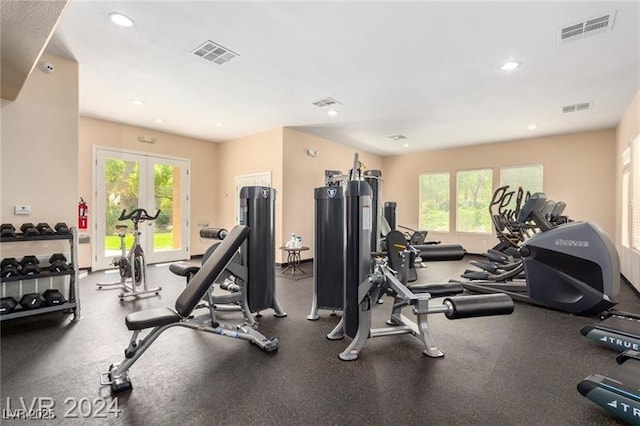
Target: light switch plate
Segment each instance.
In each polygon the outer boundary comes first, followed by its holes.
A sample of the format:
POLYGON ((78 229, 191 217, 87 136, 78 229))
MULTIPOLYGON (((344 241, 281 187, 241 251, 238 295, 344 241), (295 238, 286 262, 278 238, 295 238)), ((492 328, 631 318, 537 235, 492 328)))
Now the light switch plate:
POLYGON ((27 205, 16 205, 15 208, 14 213, 15 211, 15 215, 30 215, 31 213, 31 206, 27 205))

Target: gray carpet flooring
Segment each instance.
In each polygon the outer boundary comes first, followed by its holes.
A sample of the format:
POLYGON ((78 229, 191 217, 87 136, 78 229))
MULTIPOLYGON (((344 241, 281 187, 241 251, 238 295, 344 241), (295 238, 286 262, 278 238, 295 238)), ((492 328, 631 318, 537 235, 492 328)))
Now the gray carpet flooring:
MULTIPOLYGON (((331 341, 326 338, 339 319, 322 310, 318 321, 306 320, 312 303, 313 277, 296 280, 277 278, 277 295, 288 317, 276 318, 266 311, 260 320, 263 334, 281 338, 278 353, 266 355, 256 347, 242 341, 176 327, 164 333, 130 370, 134 391, 117 399, 119 412, 98 409, 109 399, 108 388, 100 387, 100 375, 112 363, 121 361, 130 336, 123 321, 126 314, 137 310, 172 305, 185 283, 170 273, 167 266, 148 268, 151 283, 163 285, 162 294, 119 303, 115 290, 96 290, 95 282, 115 279, 112 274, 94 273, 81 280, 82 320, 72 323, 69 316, 55 313, 1 323, 1 397, 3 410, 42 396, 55 402, 56 418, 47 424, 216 425, 421 425, 425 424, 522 425, 597 425, 620 424, 613 417, 581 396, 576 389, 577 382, 591 373, 605 373, 616 368, 614 353, 585 339, 578 331, 582 325, 599 321, 518 303, 512 316, 478 318, 450 321, 442 315, 430 315, 430 324, 437 343, 446 357, 434 360, 423 355, 420 341, 409 335, 371 339, 356 362, 343 362, 337 357, 349 341, 331 341), (71 406, 85 398, 83 412, 71 406), (70 411, 77 418, 65 418, 65 412, 70 411)), ((467 260, 456 262, 435 262, 419 270, 420 282, 444 282, 459 275, 467 266, 467 260)), ((640 312, 640 298, 624 283, 619 309, 640 312)), ((391 298, 374 308, 374 326, 383 326, 391 308, 391 298)), ((220 318, 234 324, 241 320, 239 313, 223 313, 220 318)), ((3 424, 21 424, 4 419, 3 424)))

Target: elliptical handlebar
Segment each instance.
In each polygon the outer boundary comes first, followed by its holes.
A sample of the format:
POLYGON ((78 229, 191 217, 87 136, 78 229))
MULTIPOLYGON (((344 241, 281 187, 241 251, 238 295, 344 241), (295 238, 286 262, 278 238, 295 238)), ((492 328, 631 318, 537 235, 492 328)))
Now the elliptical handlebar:
POLYGON ((152 221, 158 218, 161 211, 159 208, 154 216, 150 216, 145 209, 138 208, 133 210, 127 214, 125 208, 118 219, 119 221, 130 220, 137 224, 146 221, 152 221))

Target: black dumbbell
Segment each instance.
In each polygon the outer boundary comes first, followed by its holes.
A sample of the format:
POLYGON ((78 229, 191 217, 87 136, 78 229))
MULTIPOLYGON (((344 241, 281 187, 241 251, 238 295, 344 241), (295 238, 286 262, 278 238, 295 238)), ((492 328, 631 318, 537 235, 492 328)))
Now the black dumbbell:
POLYGON ((233 281, 228 279, 225 279, 223 283, 220 284, 221 289, 226 290, 230 292, 239 292, 241 289, 241 287, 233 281))
POLYGON ((63 294, 59 290, 55 289, 48 289, 42 295, 45 301, 45 306, 57 306, 66 303, 66 300, 63 294))
POLYGON ((27 237, 40 235, 40 233, 36 227, 31 223, 24 223, 20 228, 22 232, 23 236, 27 237))
POLYGON ((18 304, 18 303, 15 298, 11 297, 2 297, 0 300, 0 315, 2 315, 10 313, 14 311, 18 304))
POLYGON ((36 309, 41 307, 45 305, 45 300, 43 296, 39 293, 30 293, 22 296, 19 303, 25 309, 36 309))
POLYGON ((43 235, 50 235, 55 234, 56 231, 50 227, 48 223, 37 223, 36 228, 42 236, 43 235))
POLYGON ((16 258, 4 258, 0 264, 1 272, 0 276, 3 278, 7 278, 16 276, 20 275, 20 265, 16 258))
POLYGON ((67 260, 63 253, 54 253, 49 259, 50 264, 49 269, 52 272, 65 272, 69 270, 69 265, 67 264, 67 260))
POLYGON ((39 261, 36 256, 32 255, 28 255, 23 257, 20 262, 21 268, 21 275, 36 275, 40 273, 42 269, 37 265, 39 265, 39 261))
POLYGON ((57 234, 64 235, 70 234, 71 233, 70 229, 67 225, 67 224, 63 222, 59 222, 54 226, 54 230, 55 229, 57 234))
POLYGON ((4 223, 0 225, 0 237, 16 237, 15 228, 12 224, 4 223))

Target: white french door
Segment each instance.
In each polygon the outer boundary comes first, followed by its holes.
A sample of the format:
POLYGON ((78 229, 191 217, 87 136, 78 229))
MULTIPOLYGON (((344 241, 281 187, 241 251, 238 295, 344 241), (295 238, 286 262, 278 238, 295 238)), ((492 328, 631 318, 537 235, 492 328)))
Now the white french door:
POLYGON ((127 251, 133 242, 133 223, 129 221, 121 221, 117 220, 123 210, 129 211, 139 208, 145 209, 152 217, 160 209, 160 216, 154 221, 147 221, 140 224, 140 241, 145 253, 147 264, 189 259, 188 239, 189 235, 188 208, 188 161, 183 159, 154 156, 136 153, 117 151, 95 147, 95 195, 93 215, 94 231, 94 240, 92 269, 97 270, 110 268, 113 257, 121 254, 119 237, 115 228, 116 224, 127 224, 128 234, 125 239, 127 251))

